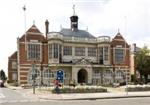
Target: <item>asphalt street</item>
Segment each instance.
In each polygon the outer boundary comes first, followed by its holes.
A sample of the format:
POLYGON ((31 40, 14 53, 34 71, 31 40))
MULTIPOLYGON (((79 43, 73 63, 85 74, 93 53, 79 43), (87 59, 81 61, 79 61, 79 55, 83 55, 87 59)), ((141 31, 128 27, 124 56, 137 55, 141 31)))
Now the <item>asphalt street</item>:
POLYGON ((150 98, 126 98, 122 99, 108 99, 92 100, 76 100, 62 101, 63 100, 59 101, 55 100, 46 101, 30 102, 18 102, 4 103, 0 104, 1 105, 150 105, 150 98))
POLYGON ((0 88, 0 105, 150 105, 150 97, 146 97, 140 98, 141 97, 135 98, 121 98, 109 99, 105 99, 89 100, 40 100, 33 97, 25 96, 24 95, 24 91, 19 91, 6 88, 0 88))
POLYGON ((20 91, 14 90, 7 88, 0 88, 0 105, 3 103, 8 103, 23 102, 29 102, 36 101, 39 99, 32 97, 27 97, 25 96, 23 91, 20 91))

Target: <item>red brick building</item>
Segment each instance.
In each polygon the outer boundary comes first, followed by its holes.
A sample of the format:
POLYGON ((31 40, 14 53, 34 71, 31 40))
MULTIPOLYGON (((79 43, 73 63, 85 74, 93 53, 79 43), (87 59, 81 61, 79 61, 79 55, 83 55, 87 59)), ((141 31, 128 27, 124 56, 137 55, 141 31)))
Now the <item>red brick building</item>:
POLYGON ((62 80, 63 84, 68 85, 72 82, 90 84, 97 85, 118 83, 125 82, 126 76, 129 82, 130 76, 130 47, 122 36, 119 31, 116 36, 112 39, 108 36, 102 36, 96 37, 91 34, 85 30, 78 29, 78 16, 74 15, 70 17, 71 24, 71 28, 62 28, 60 32, 49 32, 49 22, 46 20, 45 25, 46 34, 44 36, 35 25, 32 25, 26 33, 26 34, 21 37, 17 39, 17 43, 18 49, 13 55, 9 57, 9 63, 8 68, 9 80, 12 80, 12 66, 13 58, 17 63, 17 78, 18 84, 28 84, 32 85, 33 81, 33 74, 36 74, 36 84, 39 85, 45 84, 46 85, 51 85, 56 78, 58 79, 58 71, 63 71, 63 76, 62 80))
POLYGON ((10 82, 16 82, 18 77, 16 76, 18 75, 17 70, 17 51, 13 53, 8 59, 9 59, 8 62, 8 71, 9 69, 8 74, 8 78, 10 82))

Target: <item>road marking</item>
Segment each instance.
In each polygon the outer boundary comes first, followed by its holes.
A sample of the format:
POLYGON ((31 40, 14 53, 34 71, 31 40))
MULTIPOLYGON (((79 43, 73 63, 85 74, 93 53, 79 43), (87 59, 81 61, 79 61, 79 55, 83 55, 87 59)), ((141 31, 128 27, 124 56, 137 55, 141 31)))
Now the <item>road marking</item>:
POLYGON ((2 98, 6 98, 5 97, 1 92, 0 94, 0 99, 2 98))

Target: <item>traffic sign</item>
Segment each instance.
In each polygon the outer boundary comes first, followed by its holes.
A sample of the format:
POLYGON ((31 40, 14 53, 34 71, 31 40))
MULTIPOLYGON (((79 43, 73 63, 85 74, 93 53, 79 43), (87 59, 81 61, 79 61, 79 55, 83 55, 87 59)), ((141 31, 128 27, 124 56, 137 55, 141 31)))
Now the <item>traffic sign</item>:
POLYGON ((61 83, 63 83, 64 74, 63 70, 58 70, 57 73, 57 80, 61 83))

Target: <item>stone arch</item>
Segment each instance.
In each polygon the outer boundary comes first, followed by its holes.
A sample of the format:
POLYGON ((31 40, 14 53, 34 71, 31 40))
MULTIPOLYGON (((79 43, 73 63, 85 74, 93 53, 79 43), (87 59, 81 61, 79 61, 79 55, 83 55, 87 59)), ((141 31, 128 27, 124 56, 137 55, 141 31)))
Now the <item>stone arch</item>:
POLYGON ((77 74, 78 83, 87 83, 88 81, 88 72, 84 69, 80 69, 77 74))
MULTIPOLYGON (((33 85, 33 75, 34 73, 32 69, 30 69, 28 73, 28 83, 29 85, 33 85)), ((35 69, 35 74, 36 78, 35 81, 36 79, 35 85, 39 85, 40 83, 40 75, 41 73, 39 69, 35 69)))

